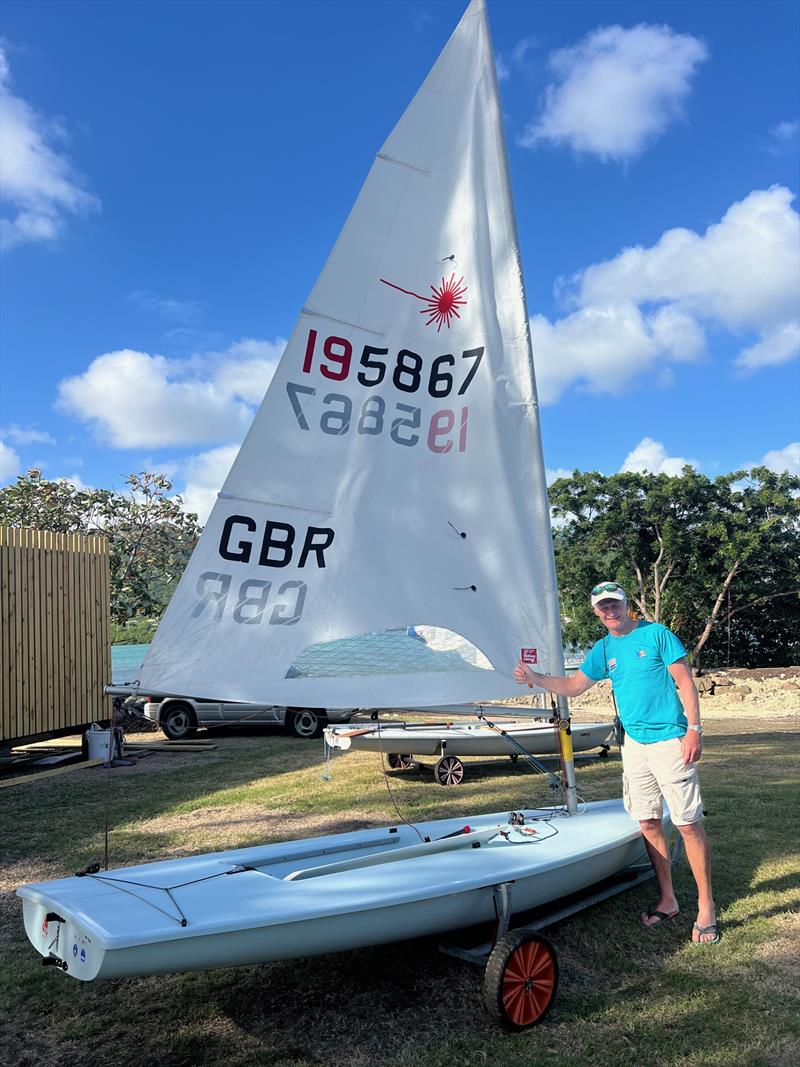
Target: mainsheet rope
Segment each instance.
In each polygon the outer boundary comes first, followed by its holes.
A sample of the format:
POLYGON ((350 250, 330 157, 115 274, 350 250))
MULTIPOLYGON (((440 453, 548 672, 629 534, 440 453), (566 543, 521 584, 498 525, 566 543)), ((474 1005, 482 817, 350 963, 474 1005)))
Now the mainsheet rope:
POLYGON ((381 760, 382 772, 387 791, 390 801, 399 820, 412 829, 420 839, 424 844, 425 839, 415 824, 410 822, 401 812, 395 800, 391 787, 385 761, 385 754, 381 735, 380 722, 379 718, 375 718, 378 725, 378 738, 379 752, 381 760))

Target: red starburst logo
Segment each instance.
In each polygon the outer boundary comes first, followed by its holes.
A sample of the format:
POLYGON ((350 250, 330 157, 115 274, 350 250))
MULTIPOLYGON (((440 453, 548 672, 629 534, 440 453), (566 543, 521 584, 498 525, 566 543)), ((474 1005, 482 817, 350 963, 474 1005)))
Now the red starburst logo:
POLYGON ((444 324, 449 328, 453 317, 460 318, 459 308, 468 302, 462 297, 468 288, 463 283, 463 275, 457 282, 454 273, 447 282, 443 276, 439 286, 431 285, 430 288, 433 295, 428 297, 420 295, 381 278, 381 282, 423 302, 427 306, 420 310, 420 314, 428 316, 426 325, 436 324, 438 333, 444 324))

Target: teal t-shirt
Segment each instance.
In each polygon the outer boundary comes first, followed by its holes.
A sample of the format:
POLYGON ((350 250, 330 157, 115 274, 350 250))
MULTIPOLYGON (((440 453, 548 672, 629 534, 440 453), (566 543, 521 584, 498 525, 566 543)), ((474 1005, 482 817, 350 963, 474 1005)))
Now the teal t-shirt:
POLYGON ((681 736, 687 731, 687 720, 674 682, 668 670, 669 665, 688 655, 681 641, 666 627, 658 623, 640 621, 634 630, 623 636, 615 637, 609 634, 592 647, 580 669, 590 679, 597 682, 608 677, 611 681, 619 715, 626 732, 635 740, 645 744, 681 736))

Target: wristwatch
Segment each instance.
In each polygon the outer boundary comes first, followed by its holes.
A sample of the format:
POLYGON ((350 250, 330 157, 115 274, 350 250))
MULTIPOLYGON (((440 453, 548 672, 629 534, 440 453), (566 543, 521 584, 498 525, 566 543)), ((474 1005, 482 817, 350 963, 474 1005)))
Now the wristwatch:
POLYGON ((692 724, 688 725, 687 729, 701 735, 703 734, 704 730, 703 726, 700 724, 692 724))

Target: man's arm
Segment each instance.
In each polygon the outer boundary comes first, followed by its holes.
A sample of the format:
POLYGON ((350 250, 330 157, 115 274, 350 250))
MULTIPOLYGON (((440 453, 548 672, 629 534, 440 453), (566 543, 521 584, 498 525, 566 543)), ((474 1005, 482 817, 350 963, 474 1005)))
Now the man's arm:
MULTIPOLYGON (((683 657, 668 666, 668 670, 677 687, 679 696, 685 712, 689 726, 700 725, 700 713, 698 693, 687 658, 683 657)), ((682 739, 684 763, 695 763, 700 759, 702 752, 702 739, 699 733, 689 729, 682 739)))
POLYGON ((515 679, 518 684, 538 687, 553 693, 570 698, 576 697, 585 692, 594 685, 595 681, 589 678, 579 670, 570 677, 544 675, 533 671, 520 660, 515 670, 515 679))

